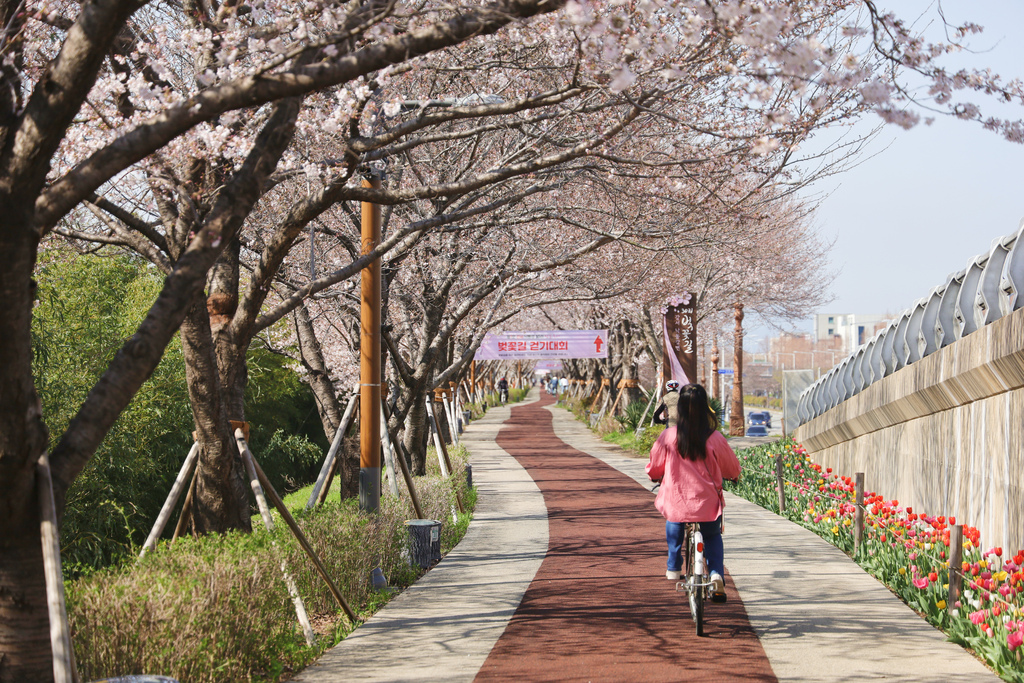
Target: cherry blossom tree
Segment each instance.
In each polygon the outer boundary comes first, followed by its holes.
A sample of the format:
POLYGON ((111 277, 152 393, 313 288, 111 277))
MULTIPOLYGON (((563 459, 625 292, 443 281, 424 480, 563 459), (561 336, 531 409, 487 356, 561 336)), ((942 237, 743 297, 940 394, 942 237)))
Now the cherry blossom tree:
MULTIPOLYGON (((899 107, 906 97, 897 80, 899 69, 914 69, 933 81, 936 98, 964 118, 981 118, 980 110, 952 99, 957 90, 974 89, 1019 102, 1021 85, 983 74, 945 74, 935 62, 946 47, 924 45, 870 0, 769 1, 639 0, 495 0, 485 4, 388 1, 276 3, 147 3, 134 0, 0 1, 0 204, 2 208, 0 290, 7 306, 0 316, 0 542, 0 680, 47 680, 50 676, 34 479, 49 440, 31 371, 32 274, 41 241, 56 234, 132 248, 162 269, 166 283, 146 318, 110 364, 49 456, 58 513, 67 490, 120 412, 152 371, 179 325, 189 361, 188 383, 203 453, 197 523, 207 530, 248 527, 248 507, 227 421, 243 416, 244 354, 252 337, 392 248, 399 254, 447 225, 469 222, 494 210, 530 196, 529 175, 542 174, 546 193, 565 192, 547 173, 568 168, 568 177, 633 177, 649 184, 652 212, 674 192, 713 203, 781 180, 795 162, 799 146, 814 129, 873 109, 898 124, 913 122, 899 107), (390 206, 437 203, 433 211, 398 221, 380 249, 291 284, 277 278, 302 233, 347 201, 370 201, 390 206), (409 160, 403 182, 378 190, 359 187, 358 166, 387 161, 395 174, 409 160), (449 162, 461 143, 473 162, 453 175, 449 162), (453 97, 437 97, 454 80, 467 87, 453 97), (860 59, 851 56, 869 35, 870 48, 860 59), (408 109, 409 95, 423 95, 420 105, 408 109)), ((570 261, 524 258, 516 244, 497 284, 468 289, 451 310, 450 328, 467 302, 492 300, 528 284, 530 274, 553 273, 570 261)), ((679 231, 647 222, 625 231, 615 224, 550 217, 583 233, 573 249, 623 238, 677 240, 679 231)), ((986 118, 983 123, 1019 141, 1020 123, 986 118)), ((463 273, 479 266, 467 258, 463 273)))

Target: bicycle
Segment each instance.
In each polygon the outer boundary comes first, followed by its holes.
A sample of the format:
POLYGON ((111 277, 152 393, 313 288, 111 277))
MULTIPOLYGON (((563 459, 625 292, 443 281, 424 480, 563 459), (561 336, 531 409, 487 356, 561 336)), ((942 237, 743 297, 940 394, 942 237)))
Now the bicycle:
POLYGON ((698 637, 703 636, 704 628, 704 604, 709 599, 712 584, 708 568, 704 556, 704 548, 703 537, 699 528, 699 523, 687 523, 684 528, 684 535, 682 547, 683 557, 683 566, 685 579, 676 583, 676 592, 687 592, 692 617, 696 626, 696 633, 698 637))

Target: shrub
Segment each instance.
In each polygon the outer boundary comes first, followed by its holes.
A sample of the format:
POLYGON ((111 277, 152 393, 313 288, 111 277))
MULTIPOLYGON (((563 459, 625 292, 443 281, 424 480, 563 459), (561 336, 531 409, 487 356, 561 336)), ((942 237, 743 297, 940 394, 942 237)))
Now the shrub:
POLYGON ((625 408, 622 414, 615 417, 625 430, 635 431, 644 417, 645 410, 647 409, 648 401, 644 400, 632 401, 625 408))
MULTIPOLYGON (((85 680, 128 674, 159 673, 193 683, 276 680, 304 666, 351 631, 327 587, 276 513, 277 523, 272 535, 261 528, 250 535, 235 533, 182 539, 172 545, 162 543, 139 563, 101 570, 67 583, 68 608, 79 669, 85 680), (293 576, 318 636, 318 644, 307 648, 281 576, 282 559, 293 576)), ((373 568, 380 566, 392 586, 407 587, 423 572, 407 562, 405 521, 414 515, 407 495, 400 500, 385 494, 378 514, 361 513, 355 498, 339 502, 334 497, 311 513, 301 510, 293 514, 343 595, 358 615, 366 616, 387 602, 387 594, 373 591, 369 577, 373 568)), ((469 454, 461 447, 452 449, 453 481, 440 480, 435 458, 433 472, 416 480, 425 515, 444 521, 441 537, 443 553, 451 549, 465 534, 476 492, 464 490, 464 466, 469 454), (461 488, 467 512, 453 521, 454 483, 461 488)))
MULTIPOLYGON (((130 558, 144 540, 192 443, 193 420, 187 390, 180 341, 174 338, 157 368, 115 423, 68 493, 61 531, 61 545, 67 575, 72 576, 130 558)), ((163 284, 160 277, 140 260, 123 255, 79 257, 54 248, 41 253, 38 274, 38 303, 33 316, 34 373, 52 438, 60 437, 89 390, 123 342, 135 329, 163 284)), ((250 350, 246 409, 252 428, 250 443, 275 486, 284 492, 315 478, 319 461, 327 447, 312 394, 282 357, 256 344, 250 350)))

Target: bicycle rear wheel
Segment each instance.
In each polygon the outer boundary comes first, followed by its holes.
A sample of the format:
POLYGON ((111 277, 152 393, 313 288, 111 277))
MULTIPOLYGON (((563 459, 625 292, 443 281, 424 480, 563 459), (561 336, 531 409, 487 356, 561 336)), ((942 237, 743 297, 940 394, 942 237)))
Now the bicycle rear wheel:
POLYGON ((687 590, 691 614, 696 627, 696 633, 698 637, 703 636, 704 616, 704 598, 705 594, 703 576, 696 574, 694 565, 696 553, 693 547, 693 536, 691 527, 687 525, 684 541, 684 547, 686 551, 686 562, 685 566, 686 572, 687 590))

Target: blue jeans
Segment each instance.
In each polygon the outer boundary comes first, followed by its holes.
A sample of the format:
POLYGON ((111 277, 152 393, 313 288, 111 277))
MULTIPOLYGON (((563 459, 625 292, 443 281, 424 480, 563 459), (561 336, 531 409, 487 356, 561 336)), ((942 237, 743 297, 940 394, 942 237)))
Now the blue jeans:
MULTIPOLYGON (((704 556, 710 572, 716 572, 724 576, 724 548, 721 530, 721 516, 717 520, 708 522, 700 522, 699 526, 704 540, 704 556)), ((666 535, 668 546, 668 555, 667 568, 671 571, 680 571, 682 567, 682 558, 681 554, 685 524, 666 521, 666 535)))

